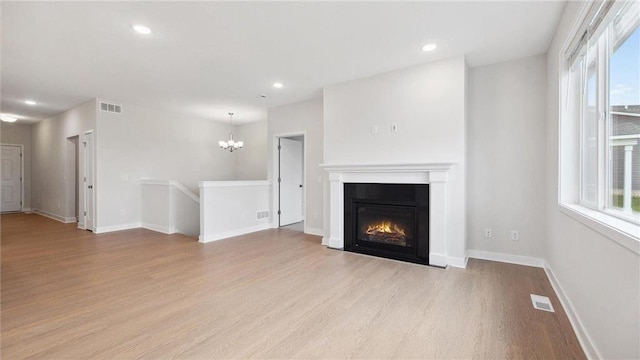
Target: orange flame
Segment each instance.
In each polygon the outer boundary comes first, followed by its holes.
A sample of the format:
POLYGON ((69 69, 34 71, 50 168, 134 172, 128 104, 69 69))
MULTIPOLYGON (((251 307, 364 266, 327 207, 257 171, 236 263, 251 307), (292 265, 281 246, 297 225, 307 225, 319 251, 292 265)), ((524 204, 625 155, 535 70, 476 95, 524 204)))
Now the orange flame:
POLYGON ((393 224, 389 221, 382 221, 381 223, 367 226, 369 227, 366 232, 368 235, 372 235, 378 233, 399 234, 405 236, 405 231, 397 225, 393 224))

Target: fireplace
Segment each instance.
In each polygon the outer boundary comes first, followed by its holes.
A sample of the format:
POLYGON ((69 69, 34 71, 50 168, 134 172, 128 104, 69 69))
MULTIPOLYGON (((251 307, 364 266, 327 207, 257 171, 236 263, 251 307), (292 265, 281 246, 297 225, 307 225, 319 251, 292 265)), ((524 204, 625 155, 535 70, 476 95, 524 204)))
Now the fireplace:
POLYGON ((345 241, 344 250, 429 265, 429 184, 385 184, 363 183, 344 183, 344 237, 345 241))

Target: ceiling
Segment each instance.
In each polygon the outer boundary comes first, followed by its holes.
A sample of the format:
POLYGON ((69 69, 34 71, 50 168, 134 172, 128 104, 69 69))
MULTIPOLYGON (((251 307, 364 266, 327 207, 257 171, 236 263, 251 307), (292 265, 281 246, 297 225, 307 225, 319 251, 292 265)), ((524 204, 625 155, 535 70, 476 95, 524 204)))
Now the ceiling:
POLYGON ((93 98, 105 99, 118 103, 133 104, 228 122, 227 112, 235 112, 234 121, 242 123, 266 119, 266 108, 322 96, 323 86, 438 60, 464 55, 471 67, 545 53, 566 3, 558 1, 508 1, 486 2, 431 1, 427 2, 2 2, 1 105, 3 113, 13 114, 25 122, 40 121, 93 98), (144 24, 153 31, 149 36, 133 32, 133 24, 144 24), (438 48, 430 53, 420 50, 427 42, 437 42, 438 48), (280 90, 271 86, 277 80, 285 85, 280 90), (31 106, 24 103, 25 99, 34 99, 38 105, 31 106))

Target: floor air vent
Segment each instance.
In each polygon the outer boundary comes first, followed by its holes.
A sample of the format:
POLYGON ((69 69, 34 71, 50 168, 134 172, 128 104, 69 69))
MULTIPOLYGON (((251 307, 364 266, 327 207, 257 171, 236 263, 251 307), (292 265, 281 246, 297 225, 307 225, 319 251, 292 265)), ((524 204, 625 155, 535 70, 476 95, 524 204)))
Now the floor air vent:
POLYGON ((113 104, 102 102, 100 102, 100 109, 103 111, 115 113, 120 114, 122 114, 122 106, 120 105, 113 104))
POLYGON ((554 312, 554 310, 549 298, 544 296, 530 294, 533 306, 536 309, 550 312, 554 312))

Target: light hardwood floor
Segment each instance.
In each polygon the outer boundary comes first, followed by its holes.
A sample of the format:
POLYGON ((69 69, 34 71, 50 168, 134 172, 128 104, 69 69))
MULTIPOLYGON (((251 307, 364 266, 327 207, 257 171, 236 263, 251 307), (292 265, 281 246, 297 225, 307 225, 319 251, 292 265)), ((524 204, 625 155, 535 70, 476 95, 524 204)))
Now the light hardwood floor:
POLYGON ((467 358, 491 359, 508 358, 585 358, 567 318, 542 269, 470 259, 467 269, 441 269, 392 261, 328 249, 320 245, 320 238, 285 229, 270 230, 207 244, 179 235, 165 235, 142 229, 97 235, 36 215, 13 214, 1 216, 1 322, 2 358, 7 359, 40 358, 44 359, 293 358, 467 358), (557 312, 551 313, 532 309, 529 293, 549 296, 557 312))

